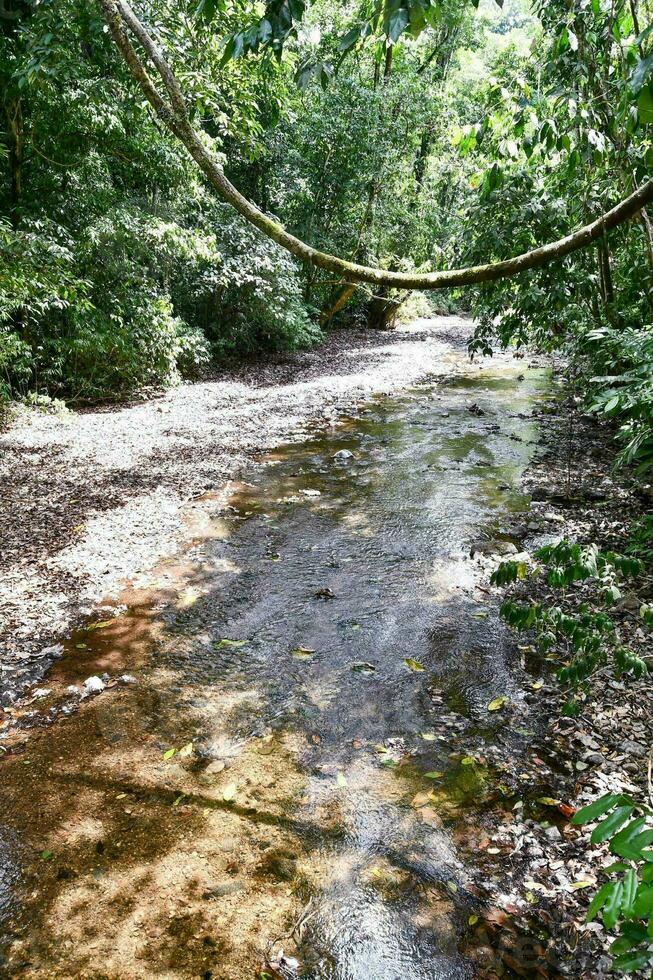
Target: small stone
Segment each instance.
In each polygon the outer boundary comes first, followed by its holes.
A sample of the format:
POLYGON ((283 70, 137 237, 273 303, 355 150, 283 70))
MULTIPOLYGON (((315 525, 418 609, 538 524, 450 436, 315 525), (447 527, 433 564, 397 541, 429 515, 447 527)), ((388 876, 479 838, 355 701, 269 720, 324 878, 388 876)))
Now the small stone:
POLYGON ((128 674, 124 674, 119 677, 119 681, 124 684, 129 684, 136 683, 136 678, 128 674))
POLYGON ((72 695, 81 696, 82 692, 80 688, 76 685, 69 685, 66 689, 66 693, 72 695))
POLYGON ((338 462, 344 462, 354 458, 354 454, 350 451, 345 449, 342 449, 333 454, 332 459, 338 462))
POLYGON ((242 891, 244 887, 242 883, 238 881, 226 881, 207 888, 202 895, 203 900, 208 900, 238 893, 242 891))
POLYGON ((562 836, 559 830, 556 826, 552 825, 545 830, 545 836, 550 840, 561 840, 562 836))
POLYGON ((46 697, 51 694, 51 689, 39 688, 34 691, 33 698, 36 699, 41 699, 46 697))
POLYGON ((91 676, 84 681, 84 687, 87 694, 102 692, 106 686, 103 680, 97 676, 91 676))

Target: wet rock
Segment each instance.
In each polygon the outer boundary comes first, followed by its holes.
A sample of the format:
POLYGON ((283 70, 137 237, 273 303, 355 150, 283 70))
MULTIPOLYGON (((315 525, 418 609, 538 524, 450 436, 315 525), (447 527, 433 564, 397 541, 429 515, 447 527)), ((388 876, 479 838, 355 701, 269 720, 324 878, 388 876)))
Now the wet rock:
POLYGON ((478 417, 484 416, 486 413, 478 404, 474 403, 468 407, 468 411, 472 414, 478 417))
POLYGON ((482 541, 474 543, 471 548, 470 555, 473 558, 477 553, 486 556, 504 556, 513 555, 518 553, 518 549, 515 544, 509 541, 499 540, 491 540, 487 541, 482 541))
POLYGON ((336 452, 331 458, 335 461, 339 463, 346 462, 354 458, 354 454, 350 451, 345 449, 343 449, 336 452))
POLYGON ((100 693, 105 689, 106 685, 100 677, 96 676, 91 676, 84 681, 84 689, 87 694, 100 693))

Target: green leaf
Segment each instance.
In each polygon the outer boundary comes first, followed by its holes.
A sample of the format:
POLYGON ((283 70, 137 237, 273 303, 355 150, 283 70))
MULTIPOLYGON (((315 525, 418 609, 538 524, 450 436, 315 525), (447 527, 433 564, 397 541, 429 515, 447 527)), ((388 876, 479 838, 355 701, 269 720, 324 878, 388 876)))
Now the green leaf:
POLYGON ((609 793, 603 796, 579 810, 572 816, 571 822, 576 825, 585 823, 589 823, 611 810, 622 798, 619 793, 609 793))
POLYGON ((613 969, 625 973, 631 973, 646 967, 653 961, 653 954, 647 951, 639 952, 634 952, 625 954, 616 958, 612 964, 613 969))
POLYGON ((645 818, 641 817, 632 821, 611 840, 609 847, 610 851, 629 860, 639 860, 639 851, 633 848, 633 842, 645 825, 645 818))
POLYGON ((404 658, 404 664, 411 670, 416 672, 420 672, 425 670, 424 666, 416 660, 412 658, 404 658))
POLYGON ((653 71, 653 54, 638 62, 633 72, 630 80, 630 84, 633 94, 638 94, 645 83, 647 83, 653 71))
POLYGON ((648 918, 653 912, 653 887, 647 886, 640 886, 638 890, 636 898, 634 902, 633 912, 636 917, 641 918, 648 918))
POLYGON ((616 883, 613 881, 605 883, 598 891, 592 900, 587 913, 586 920, 589 924, 603 907, 608 898, 612 893, 616 883))
POLYGON ((624 876, 623 883, 624 884, 621 910, 622 914, 627 918, 633 914, 633 907, 639 883, 637 875, 634 869, 630 868, 624 876))
POLYGON ((637 104, 640 122, 644 124, 649 124, 653 123, 653 93, 649 85, 642 88, 639 94, 637 104))
POLYGON ((612 882, 612 889, 608 895, 604 905, 602 918, 604 927, 608 930, 613 928, 617 921, 620 915, 623 891, 624 889, 623 882, 620 881, 616 882, 612 882))
POLYGON ((167 750, 163 753, 163 758, 164 760, 168 760, 173 757, 176 751, 174 747, 167 750))
POLYGON ((606 840, 612 837, 629 818, 634 808, 631 804, 619 807, 596 827, 592 833, 590 838, 592 845, 606 840))

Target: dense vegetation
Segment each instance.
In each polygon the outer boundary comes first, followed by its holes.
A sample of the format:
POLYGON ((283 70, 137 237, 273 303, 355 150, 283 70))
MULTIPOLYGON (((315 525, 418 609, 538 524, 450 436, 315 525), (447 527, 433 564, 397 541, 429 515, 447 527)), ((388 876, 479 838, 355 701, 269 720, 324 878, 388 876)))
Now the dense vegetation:
MULTIPOLYGON (((279 217, 290 230, 318 247, 364 263, 397 270, 437 270, 456 264, 503 258, 558 236, 599 213, 646 176, 648 104, 646 11, 629 4, 483 4, 479 12, 468 2, 389 4, 383 21, 376 5, 270 4, 262 20, 249 4, 171 4, 161 0, 146 13, 180 77, 195 122, 222 154, 227 174, 259 207, 279 217)), ((0 360, 4 396, 35 391, 93 400, 196 374, 217 357, 314 343, 324 327, 355 322, 381 327, 391 322, 405 294, 351 286, 289 257, 215 199, 186 155, 145 108, 104 29, 96 4, 16 0, 3 6, 0 70, 3 92, 3 181, 0 187, 0 360)), ((437 297, 437 305, 473 308, 481 322, 473 346, 532 341, 544 346, 572 341, 596 373, 619 377, 597 391, 597 402, 609 412, 624 412, 639 456, 651 451, 642 404, 648 398, 647 377, 636 374, 647 351, 651 248, 650 220, 641 218, 589 251, 497 285, 437 297), (615 331, 619 333, 619 364, 614 363, 615 331)))
MULTIPOLYGON (((339 5, 272 0, 264 9, 243 1, 176 4, 158 0, 147 9, 147 23, 161 41, 179 77, 193 122, 224 163, 227 175, 260 209, 278 217, 291 232, 321 249, 382 269, 429 271, 505 258, 553 239, 594 218, 647 179, 653 106, 650 11, 639 0, 577 0, 486 2, 413 0, 339 5)), ((408 295, 386 288, 355 286, 291 257, 215 198, 192 161, 150 112, 116 51, 95 1, 2 0, 0 60, 2 88, 0 220, 0 397, 45 393, 73 400, 97 400, 195 375, 224 357, 309 345, 319 340, 321 330, 352 323, 388 326, 408 295)), ((620 418, 626 461, 648 467, 653 462, 652 401, 653 224, 646 210, 593 246, 537 270, 485 286, 437 294, 436 307, 471 309, 479 320, 471 349, 482 353, 501 343, 567 348, 594 409, 620 418)))

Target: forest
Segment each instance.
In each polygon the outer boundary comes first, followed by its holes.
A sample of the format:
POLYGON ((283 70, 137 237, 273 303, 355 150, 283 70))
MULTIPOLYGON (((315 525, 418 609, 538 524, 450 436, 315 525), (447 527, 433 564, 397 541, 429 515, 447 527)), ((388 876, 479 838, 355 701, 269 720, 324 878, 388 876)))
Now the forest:
POLYGON ((8 813, 0 815, 0 966, 9 976, 176 977, 345 980, 653 975, 653 704, 648 677, 653 643, 653 3, 636 0, 131 0, 0 0, 0 760, 8 813))

